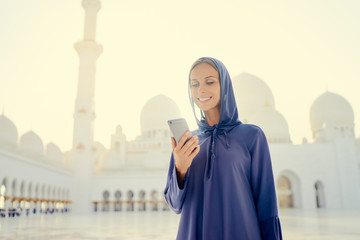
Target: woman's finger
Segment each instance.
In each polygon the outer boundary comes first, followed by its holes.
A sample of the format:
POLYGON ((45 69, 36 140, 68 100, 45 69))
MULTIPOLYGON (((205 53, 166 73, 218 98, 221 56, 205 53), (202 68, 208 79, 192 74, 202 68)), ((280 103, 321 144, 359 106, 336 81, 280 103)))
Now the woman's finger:
POLYGON ((181 149, 184 150, 184 154, 186 154, 188 156, 193 149, 195 148, 196 144, 198 144, 199 140, 197 136, 193 136, 187 143, 185 143, 184 147, 181 149))
POLYGON ((193 150, 189 156, 189 157, 191 160, 199 153, 200 149, 200 145, 197 145, 195 149, 193 150))
POLYGON ((198 144, 198 140, 197 136, 193 136, 185 145, 183 148, 185 150, 184 153, 186 156, 190 155, 190 154, 196 146, 198 144))
POLYGON ((176 145, 174 137, 171 137, 172 151, 174 151, 174 149, 176 146, 176 145))
POLYGON ((179 142, 178 145, 180 148, 181 149, 182 149, 187 139, 191 134, 190 131, 187 131, 182 137, 179 142))

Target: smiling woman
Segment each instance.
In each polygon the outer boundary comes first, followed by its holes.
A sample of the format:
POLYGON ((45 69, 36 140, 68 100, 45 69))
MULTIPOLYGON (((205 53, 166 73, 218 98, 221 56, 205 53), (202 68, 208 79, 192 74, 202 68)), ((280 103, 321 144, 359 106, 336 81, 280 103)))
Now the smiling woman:
POLYGON ((172 152, 166 187, 164 191, 165 199, 174 212, 181 215, 177 238, 183 240, 195 240, 200 239, 215 240, 219 239, 230 240, 236 239, 251 240, 282 240, 282 235, 280 221, 278 215, 276 193, 269 149, 266 137, 261 128, 255 125, 242 123, 238 118, 237 108, 229 74, 222 62, 214 58, 205 57, 199 59, 192 65, 189 75, 189 97, 199 129, 193 132, 189 141, 185 142, 189 135, 188 131, 177 144, 172 137, 172 152), (195 113, 195 104, 201 111, 201 119, 199 120, 195 113))

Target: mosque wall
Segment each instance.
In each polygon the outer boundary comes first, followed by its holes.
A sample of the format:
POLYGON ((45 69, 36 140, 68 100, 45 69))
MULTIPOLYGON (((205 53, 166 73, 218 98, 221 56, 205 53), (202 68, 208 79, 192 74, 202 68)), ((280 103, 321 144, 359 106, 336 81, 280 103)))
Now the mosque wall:
POLYGON ((341 144, 337 141, 325 143, 319 143, 295 145, 275 144, 270 145, 275 182, 277 183, 282 176, 289 180, 289 189, 293 203, 293 207, 307 209, 313 209, 319 207, 324 207, 332 209, 352 208, 356 208, 360 209, 360 198, 358 194, 360 187, 359 175, 356 171, 356 149, 354 144, 349 144, 350 142, 354 143, 354 140, 349 139, 341 144))
POLYGON ((0 210, 2 214, 6 213, 9 217, 22 212, 27 215, 39 212, 49 212, 68 211, 71 197, 71 187, 73 180, 73 173, 68 170, 62 169, 58 167, 45 164, 36 160, 12 153, 0 150, 0 185, 1 189, 0 204, 0 210))
POLYGON ((360 178, 359 174, 358 167, 356 144, 354 140, 355 139, 339 138, 333 141, 332 143, 337 162, 336 168, 338 176, 338 181, 341 186, 340 192, 342 197, 342 205, 344 209, 349 209, 360 208, 360 178))
POLYGON ((46 181, 47 184, 53 184, 60 185, 64 187, 70 187, 73 176, 73 173, 69 170, 62 169, 57 166, 51 166, 51 163, 48 165, 29 158, 0 150, 0 161, 4 167, 0 167, 0 176, 18 177, 21 176, 25 180, 30 181, 42 182, 46 181))

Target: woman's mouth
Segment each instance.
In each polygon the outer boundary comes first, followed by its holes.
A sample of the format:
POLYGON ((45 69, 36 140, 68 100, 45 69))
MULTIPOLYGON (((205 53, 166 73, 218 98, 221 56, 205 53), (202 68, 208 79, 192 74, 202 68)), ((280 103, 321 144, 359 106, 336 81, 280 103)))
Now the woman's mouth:
POLYGON ((208 97, 210 98, 196 98, 201 102, 206 102, 212 98, 213 97, 208 97))

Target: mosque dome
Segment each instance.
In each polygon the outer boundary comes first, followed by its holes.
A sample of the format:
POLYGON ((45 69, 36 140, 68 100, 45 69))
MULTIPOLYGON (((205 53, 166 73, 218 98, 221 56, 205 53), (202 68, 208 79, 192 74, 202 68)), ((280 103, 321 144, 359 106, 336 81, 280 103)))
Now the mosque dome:
POLYGON ((18 134, 17 129, 14 123, 8 118, 3 114, 0 117, 0 143, 9 143, 12 145, 17 145, 18 138, 18 134))
POLYGON ((120 154, 114 150, 112 149, 105 151, 100 157, 100 161, 103 170, 111 170, 118 169, 122 167, 122 159, 120 154))
POLYGON ((46 150, 45 154, 46 158, 50 159, 51 160, 57 161, 61 161, 63 157, 63 155, 61 151, 58 146, 53 143, 48 143, 46 146, 46 150))
POLYGON ((141 127, 141 133, 149 130, 158 129, 166 129, 168 128, 167 124, 167 120, 181 117, 180 111, 176 103, 172 99, 162 94, 158 94, 160 95, 155 96, 149 100, 147 102, 143 107, 141 111, 140 119, 141 127))
POLYGON ((258 111, 250 120, 250 123, 257 125, 263 130, 269 143, 282 143, 291 142, 290 137, 289 130, 287 122, 280 112, 270 106, 265 106, 258 111))
POLYGON ((337 94, 330 92, 326 92, 321 95, 312 103, 310 111, 310 122, 312 131, 314 132, 318 131, 322 129, 327 125, 331 124, 331 125, 347 127, 353 127, 354 123, 354 113, 352 107, 348 101, 343 97, 337 94))
POLYGON ((274 98, 272 93, 270 89, 266 83, 258 77, 248 73, 242 73, 232 78, 232 82, 233 88, 238 110, 240 120, 244 121, 244 123, 248 122, 249 118, 253 115, 260 109, 264 106, 267 105, 275 108, 274 98))
POLYGON ((31 130, 21 136, 20 141, 20 146, 19 144, 20 149, 39 154, 43 154, 44 150, 43 144, 41 139, 36 133, 31 130))

